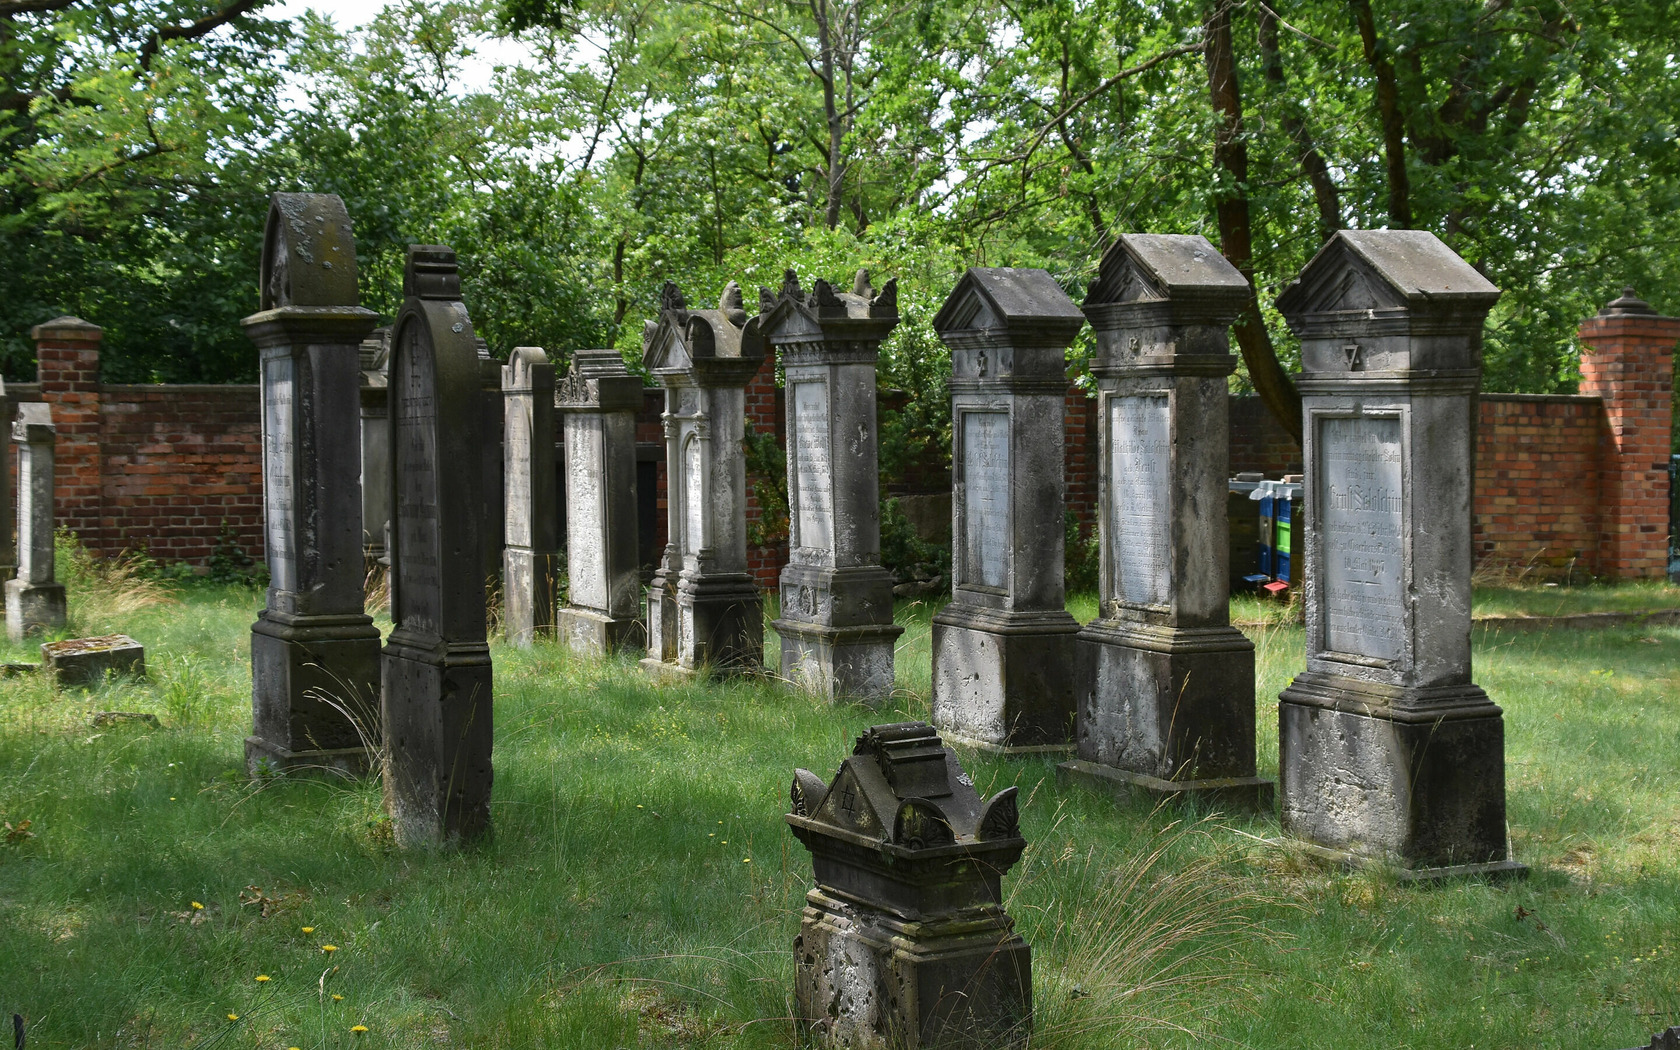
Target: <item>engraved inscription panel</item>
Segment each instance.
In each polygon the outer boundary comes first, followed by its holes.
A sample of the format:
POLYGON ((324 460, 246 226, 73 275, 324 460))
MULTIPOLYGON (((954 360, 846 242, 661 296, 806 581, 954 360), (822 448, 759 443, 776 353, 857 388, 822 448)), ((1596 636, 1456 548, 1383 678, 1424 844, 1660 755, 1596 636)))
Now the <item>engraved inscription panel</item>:
POLYGON ((1010 422, 1008 413, 999 411, 963 412, 962 419, 963 478, 965 495, 964 514, 964 548, 963 583, 1001 589, 1008 587, 1008 554, 1012 540, 1010 496, 1010 422))
POLYGON ((1398 659, 1405 650, 1403 475, 1400 420, 1394 418, 1321 418, 1316 441, 1321 561, 1321 597, 1326 649, 1382 660, 1398 659))
POLYGON ((793 453, 798 504, 796 512, 797 544, 802 547, 819 550, 833 550, 833 485, 831 452, 829 440, 829 409, 827 385, 823 382, 806 381, 793 384, 792 409, 793 453))
POLYGON ((1115 596, 1123 603, 1160 606, 1170 604, 1170 572, 1172 562, 1170 484, 1170 405, 1165 395, 1114 397, 1109 401, 1111 458, 1109 492, 1111 537, 1108 541, 1115 596))
POLYGON ((565 427, 565 453, 567 468, 567 521, 568 541, 567 562, 570 605, 603 610, 607 607, 608 585, 604 552, 606 544, 606 510, 603 492, 604 456, 601 418, 593 415, 568 415, 565 427))
POLYGON ((288 357, 276 357, 265 361, 263 371, 264 399, 263 431, 265 534, 267 555, 272 587, 277 590, 295 591, 297 586, 296 553, 294 543, 294 479, 292 470, 294 393, 294 361, 288 357))
POLYGON ((701 441, 691 434, 685 444, 683 453, 684 553, 693 556, 705 546, 704 517, 706 510, 706 494, 704 480, 703 447, 701 441))
POLYGON ((507 546, 530 549, 532 542, 531 456, 533 399, 529 394, 507 397, 505 403, 505 444, 504 448, 505 510, 504 536, 507 546))
POLYGON ((398 575, 397 603, 393 618, 401 625, 441 634, 441 587, 436 386, 432 347, 417 325, 410 325, 404 345, 394 361, 390 385, 390 410, 395 417, 396 557, 394 568, 398 575))

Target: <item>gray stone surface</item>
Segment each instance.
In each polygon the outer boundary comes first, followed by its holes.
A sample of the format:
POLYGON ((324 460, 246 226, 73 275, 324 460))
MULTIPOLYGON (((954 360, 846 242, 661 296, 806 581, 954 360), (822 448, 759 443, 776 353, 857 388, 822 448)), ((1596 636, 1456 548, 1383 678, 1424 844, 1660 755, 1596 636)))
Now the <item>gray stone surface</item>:
POLYGON ((505 457, 503 446, 505 400, 502 390, 502 363, 492 356, 487 341, 475 337, 481 388, 481 429, 484 439, 479 451, 482 468, 483 578, 488 598, 500 591, 506 523, 504 467, 505 457))
POLYGON ((1044 270, 969 269, 932 322, 950 351, 953 431, 953 534, 952 599, 933 619, 932 721, 948 736, 991 749, 1046 748, 1072 742, 1076 621, 1065 610, 1064 575, 1065 499, 1063 409, 1066 387, 1065 349, 1084 325, 1084 316, 1044 270))
POLYGON ((441 246, 409 246, 404 284, 405 300, 394 327, 390 374, 390 415, 395 523, 391 535, 393 628, 383 652, 382 708, 385 728, 385 801, 397 842, 404 847, 453 847, 481 837, 489 831, 493 702, 492 668, 485 625, 483 471, 475 468, 485 441, 481 368, 468 312, 460 297, 460 279, 454 251, 441 246))
POLYGON ((558 561, 558 497, 554 458, 555 369, 541 348, 516 347, 501 370, 504 399, 504 460, 505 524, 503 558, 503 631, 509 643, 528 646, 535 637, 553 638, 557 603, 558 561))
POLYGON ((1235 368, 1227 330, 1251 295, 1246 281, 1202 236, 1125 235, 1106 253, 1083 309, 1096 332, 1098 349, 1090 367, 1098 382, 1101 441, 1099 476, 1101 559, 1099 616, 1079 632, 1077 760, 1064 765, 1062 774, 1107 788, 1123 783, 1137 791, 1170 795, 1198 794, 1262 807, 1270 805, 1272 784, 1256 776, 1253 644, 1228 621, 1227 452, 1227 378, 1235 368))
POLYGON ((253 731, 246 741, 246 761, 251 772, 274 768, 361 770, 371 761, 367 743, 378 740, 379 632, 365 612, 360 447, 359 344, 374 328, 378 315, 357 306, 357 271, 352 229, 342 200, 330 194, 281 194, 273 195, 262 262, 262 310, 242 321, 261 358, 265 535, 271 581, 265 607, 252 627, 253 731))
POLYGON ((17 447, 16 577, 5 582, 5 599, 8 636, 13 643, 63 627, 68 622, 65 586, 55 580, 54 515, 55 475, 54 465, 56 433, 49 406, 38 402, 18 405, 11 431, 11 443, 17 447))
POLYGON ((1278 300, 1278 307, 1302 342, 1306 480, 1304 597, 1308 664, 1280 698, 1280 771, 1283 829, 1317 848, 1355 859, 1379 858, 1409 869, 1512 870, 1507 848, 1502 712, 1471 679, 1470 632, 1473 425, 1483 323, 1499 292, 1432 235, 1422 231, 1344 231, 1328 242, 1278 300))
POLYGON ((566 480, 566 541, 568 572, 568 602, 559 615, 559 634, 575 651, 600 654, 619 649, 632 650, 646 646, 639 573, 636 414, 644 400, 641 379, 630 374, 616 349, 594 349, 575 352, 570 370, 558 386, 556 406, 563 418, 566 480))
POLYGON ((644 334, 644 365, 667 390, 663 422, 667 444, 669 540, 649 591, 647 619, 648 651, 644 665, 655 671, 728 673, 761 669, 763 639, 762 600, 746 562, 745 386, 762 366, 766 350, 757 319, 746 316, 737 284, 729 283, 716 310, 690 310, 675 284, 665 285, 658 321, 648 321, 644 334))
POLYGON ((779 578, 781 615, 772 625, 781 637, 781 676, 820 696, 874 703, 884 702, 894 689, 894 643, 903 630, 893 623, 892 579, 880 563, 880 512, 875 368, 880 344, 898 323, 896 281, 889 281, 878 295, 860 270, 850 292, 839 292, 820 279, 807 295, 790 270, 779 293, 761 289, 758 324, 765 340, 780 354, 786 382, 788 479, 791 530, 789 562, 779 578))
MULTIPOLYGON (((10 441, 0 441, 0 584, 14 578, 17 562, 17 551, 14 527, 13 483, 10 441)), ((0 434, 10 435, 17 408, 17 400, 6 391, 4 381, 0 379, 0 434)))
POLYGON ((46 643, 41 645, 42 667, 54 676, 59 686, 98 686, 109 675, 144 677, 146 673, 144 646, 131 637, 119 634, 46 643))
POLYGON ((850 1048, 1025 1047, 1032 1031, 1031 951, 1003 907, 1001 879, 1024 851, 1014 786, 985 801, 931 726, 919 722, 872 726, 858 741, 830 784, 804 768, 795 771, 787 820, 794 835, 812 854, 816 886, 807 894, 795 950, 795 1005, 800 1028, 817 1046, 850 1048))
POLYGON ((381 327, 361 344, 358 351, 360 373, 361 481, 364 560, 370 570, 385 559, 385 535, 390 519, 390 454, 387 415, 389 327, 381 327))

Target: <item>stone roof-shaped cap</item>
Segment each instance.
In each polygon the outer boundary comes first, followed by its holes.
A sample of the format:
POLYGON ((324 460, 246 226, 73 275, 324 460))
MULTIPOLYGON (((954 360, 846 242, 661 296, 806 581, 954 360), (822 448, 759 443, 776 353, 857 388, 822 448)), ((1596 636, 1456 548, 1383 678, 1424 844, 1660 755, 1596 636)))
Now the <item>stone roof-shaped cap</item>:
POLYGON ((1061 342, 1069 342, 1084 324, 1084 315, 1046 270, 1026 268, 969 268, 933 319, 933 327, 942 336, 952 332, 1003 330, 1045 333, 1064 337, 1061 342))
POLYGON ((1016 789, 1008 787, 983 805, 971 781, 930 724, 913 722, 873 726, 859 737, 852 756, 845 759, 832 782, 826 785, 810 770, 796 769, 791 789, 792 812, 787 819, 798 828, 909 852, 950 847, 972 847, 989 842, 1021 846, 1016 789))
POLYGON ((667 281, 661 292, 661 307, 657 319, 644 324, 644 365, 651 371, 689 368, 706 361, 762 362, 767 347, 760 335, 759 317, 746 315, 739 285, 732 281, 725 287, 716 310, 690 310, 686 298, 675 283, 667 281))
POLYGON ((1636 296, 1634 287, 1630 285, 1624 287, 1621 297, 1610 302, 1598 312, 1598 316, 1658 316, 1657 311, 1648 303, 1636 296))
POLYGON ((13 422, 11 436, 14 441, 25 442, 49 441, 53 439, 56 429, 49 404, 41 402, 23 402, 18 404, 16 416, 13 422))
POLYGON ((795 271, 790 269, 785 272, 783 284, 778 292, 761 286, 759 296, 761 330, 767 334, 774 334, 795 316, 801 317, 810 325, 819 326, 832 321, 874 322, 874 327, 882 327, 882 335, 898 322, 896 279, 891 279, 877 294, 867 270, 859 269, 855 274, 851 292, 839 291, 825 280, 817 279, 810 294, 803 291, 795 271))
POLYGON ((1124 234, 1106 251, 1099 265, 1099 274, 1085 300, 1086 308, 1110 303, 1205 298, 1245 303, 1251 287, 1241 273, 1202 235, 1160 234, 1124 234))
POLYGON ((31 331, 31 338, 36 341, 58 341, 65 340, 90 342, 102 340, 103 328, 77 317, 67 315, 58 317, 33 327, 31 331))
POLYGON ((277 193, 272 196, 266 228, 260 275, 260 298, 262 311, 284 307, 358 307, 357 264, 353 232, 345 203, 335 194, 277 193))
POLYGON ((1330 313, 1363 313, 1374 310, 1401 309, 1417 312, 1440 306, 1455 309, 1480 306, 1486 311, 1502 292, 1436 236, 1423 230, 1338 230, 1277 299, 1277 307, 1286 317, 1330 313))

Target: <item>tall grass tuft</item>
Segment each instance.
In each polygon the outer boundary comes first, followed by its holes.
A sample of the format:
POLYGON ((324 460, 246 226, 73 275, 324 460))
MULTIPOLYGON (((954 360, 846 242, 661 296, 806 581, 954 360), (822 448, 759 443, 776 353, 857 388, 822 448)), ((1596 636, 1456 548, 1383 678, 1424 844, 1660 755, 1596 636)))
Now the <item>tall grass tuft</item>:
POLYGON ((72 532, 60 529, 55 536, 57 574, 70 592, 72 608, 78 605, 98 610, 101 617, 125 615, 149 608, 178 603, 175 586, 161 576, 158 564, 143 551, 127 551, 110 558, 100 558, 91 553, 72 532))
POLYGON ((1206 849, 1229 831, 1210 817, 1188 823, 1177 821, 1140 836, 1117 862, 1093 849, 1078 852, 1070 845, 1050 860, 1039 859, 1016 883, 1007 908, 1029 910, 1014 899, 1030 883, 1049 878, 1061 891, 1034 910, 1036 933, 1030 933, 1038 976, 1030 1045, 1036 1050, 1079 1050, 1086 1047, 1148 1046, 1174 1035, 1205 1036, 1228 1010, 1254 1005, 1260 998, 1254 959, 1257 942, 1274 943, 1277 936, 1261 922, 1260 910, 1274 903, 1236 873, 1230 855, 1206 849))

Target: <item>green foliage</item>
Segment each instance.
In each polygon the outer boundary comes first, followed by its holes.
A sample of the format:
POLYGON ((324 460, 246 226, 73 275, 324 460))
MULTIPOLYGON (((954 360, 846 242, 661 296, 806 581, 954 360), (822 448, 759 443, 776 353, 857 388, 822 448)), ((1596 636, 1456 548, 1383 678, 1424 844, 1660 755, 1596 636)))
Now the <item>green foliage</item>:
POLYGON ((949 591, 952 553, 950 545, 922 540, 896 498, 887 498, 882 502, 880 526, 882 563, 892 575, 897 584, 941 580, 944 591, 949 591))
POLYGON ((220 525, 217 539, 208 561, 210 579, 216 583, 231 584, 236 583, 261 588, 267 588, 269 572, 266 563, 257 563, 244 548, 231 524, 224 520, 220 525))
POLYGON ((1100 550, 1099 537, 1096 529, 1083 529, 1075 513, 1070 510, 1065 513, 1064 578, 1067 594, 1094 594, 1098 591, 1100 574, 1100 550))
POLYGON ((745 430, 744 447, 747 479, 760 512, 759 519, 748 524, 747 541, 750 546, 770 546, 787 539, 789 534, 789 510, 786 474, 786 453, 778 441, 779 435, 768 431, 754 432, 750 420, 745 430))

